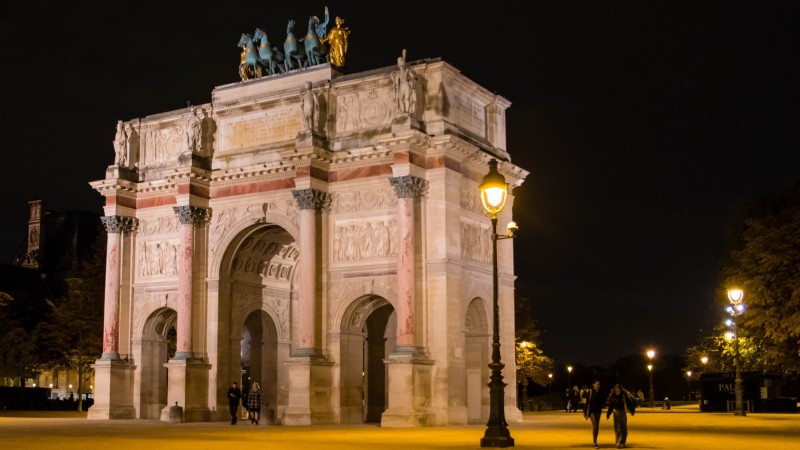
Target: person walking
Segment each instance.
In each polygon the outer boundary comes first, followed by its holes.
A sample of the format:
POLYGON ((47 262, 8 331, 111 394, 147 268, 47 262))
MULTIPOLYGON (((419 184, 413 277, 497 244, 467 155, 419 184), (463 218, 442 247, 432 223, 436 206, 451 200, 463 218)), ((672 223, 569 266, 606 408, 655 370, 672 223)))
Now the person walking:
POLYGON ((237 413, 242 394, 237 382, 233 382, 231 387, 228 392, 229 408, 230 413, 231 417, 231 425, 235 425, 237 422, 237 413))
POLYGON ((601 385, 599 380, 594 380, 591 389, 588 389, 586 393, 586 402, 584 408, 584 414, 585 420, 590 420, 592 425, 592 432, 594 448, 598 448, 597 441, 600 419, 604 405, 603 397, 600 392, 600 387, 601 385))
POLYGON ((628 433, 627 424, 627 412, 633 416, 635 413, 635 406, 632 393, 623 388, 621 384, 616 384, 613 390, 609 395, 607 400, 608 408, 606 415, 608 419, 613 413, 614 417, 613 421, 616 439, 616 448, 625 448, 628 433))
POLYGON ((247 399, 248 418, 250 419, 250 423, 257 425, 259 424, 261 404, 261 391, 260 386, 258 382, 253 382, 249 391, 247 399))

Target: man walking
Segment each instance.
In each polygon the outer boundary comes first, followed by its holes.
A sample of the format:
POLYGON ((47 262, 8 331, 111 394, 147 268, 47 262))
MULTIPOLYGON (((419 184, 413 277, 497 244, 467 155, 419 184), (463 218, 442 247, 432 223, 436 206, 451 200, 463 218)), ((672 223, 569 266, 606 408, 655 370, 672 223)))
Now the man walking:
POLYGON ((242 394, 237 382, 233 382, 231 387, 228 392, 229 407, 231 418, 231 425, 235 425, 237 422, 237 416, 238 408, 242 394))

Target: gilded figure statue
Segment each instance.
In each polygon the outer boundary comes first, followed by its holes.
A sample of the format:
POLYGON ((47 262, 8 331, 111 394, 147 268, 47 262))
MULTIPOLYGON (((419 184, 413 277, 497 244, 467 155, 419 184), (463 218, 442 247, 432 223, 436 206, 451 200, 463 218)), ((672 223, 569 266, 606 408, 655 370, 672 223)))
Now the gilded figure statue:
POLYGON ((345 55, 347 51, 350 32, 349 28, 343 26, 344 22, 343 18, 337 16, 335 19, 335 25, 329 32, 326 38, 321 41, 324 43, 329 43, 330 64, 340 68, 345 66, 345 55))

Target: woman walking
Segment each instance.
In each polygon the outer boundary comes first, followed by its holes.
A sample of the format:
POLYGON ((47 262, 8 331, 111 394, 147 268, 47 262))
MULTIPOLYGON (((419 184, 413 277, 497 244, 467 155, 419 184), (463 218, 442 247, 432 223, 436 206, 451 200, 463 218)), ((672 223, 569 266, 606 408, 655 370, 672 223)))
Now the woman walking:
POLYGON ((633 401, 633 394, 623 388, 621 384, 616 384, 613 390, 609 395, 607 402, 608 403, 607 420, 613 412, 614 418, 613 422, 615 431, 617 448, 625 448, 628 433, 627 426, 627 414, 629 411, 632 416, 635 414, 635 405, 633 401))
POLYGON ((248 418, 250 419, 250 423, 258 425, 259 424, 261 404, 261 393, 260 386, 258 382, 253 382, 247 397, 248 418))
POLYGON ((600 380, 594 380, 591 389, 587 390, 586 395, 586 400, 584 410, 584 415, 586 420, 590 420, 592 425, 592 432, 594 448, 599 448, 597 444, 597 438, 599 430, 599 424, 604 404, 604 400, 600 392, 600 380))

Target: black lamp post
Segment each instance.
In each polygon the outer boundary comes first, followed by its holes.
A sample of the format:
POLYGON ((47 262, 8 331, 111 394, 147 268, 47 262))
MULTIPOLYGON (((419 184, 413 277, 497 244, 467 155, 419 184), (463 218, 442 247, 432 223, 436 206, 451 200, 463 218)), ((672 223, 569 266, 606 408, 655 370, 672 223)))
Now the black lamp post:
POLYGON ((655 350, 648 350, 646 353, 651 363, 647 366, 649 373, 649 394, 650 398, 651 408, 655 408, 654 399, 654 395, 653 376, 652 374, 653 370, 653 366, 652 361, 655 355, 655 350))
POLYGON ((497 171, 497 161, 493 159, 489 161, 489 171, 480 184, 481 200, 486 213, 491 215, 492 231, 493 293, 493 320, 492 361, 489 365, 491 372, 490 381, 488 385, 490 389, 490 408, 486 431, 480 442, 480 447, 514 447, 514 440, 510 435, 504 415, 504 389, 506 385, 503 381, 502 370, 505 366, 501 362, 499 330, 498 283, 497 240, 513 238, 518 226, 513 222, 508 223, 508 234, 500 237, 497 233, 497 214, 503 210, 507 198, 508 186, 504 177, 497 171))
POLYGON ((734 354, 735 374, 735 402, 734 415, 741 416, 746 416, 746 411, 743 406, 743 380, 741 374, 739 345, 736 318, 744 312, 743 295, 743 291, 739 289, 728 289, 728 297, 731 304, 725 309, 731 316, 731 321, 733 328, 734 354))

